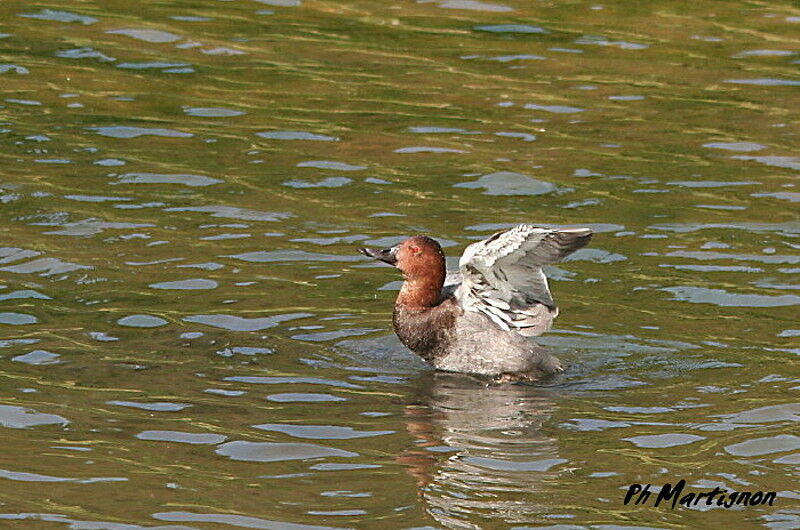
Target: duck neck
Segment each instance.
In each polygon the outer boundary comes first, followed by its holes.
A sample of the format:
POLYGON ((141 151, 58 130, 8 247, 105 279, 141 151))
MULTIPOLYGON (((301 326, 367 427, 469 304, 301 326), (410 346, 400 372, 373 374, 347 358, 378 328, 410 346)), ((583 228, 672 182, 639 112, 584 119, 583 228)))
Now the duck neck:
POLYGON ((430 275, 423 278, 406 278, 401 288, 396 301, 396 305, 402 306, 406 309, 420 311, 436 306, 440 303, 441 293, 444 282, 444 273, 442 272, 435 275, 430 275))

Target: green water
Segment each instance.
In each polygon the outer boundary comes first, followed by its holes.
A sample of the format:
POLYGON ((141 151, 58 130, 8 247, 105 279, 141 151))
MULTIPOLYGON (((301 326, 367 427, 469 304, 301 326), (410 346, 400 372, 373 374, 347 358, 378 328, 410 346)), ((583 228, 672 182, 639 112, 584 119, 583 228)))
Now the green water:
POLYGON ((371 2, 207 0, 203 2, 0 2, 0 527, 122 529, 147 528, 799 528, 800 522, 799 370, 800 202, 800 9, 795 2, 548 2, 448 0, 371 2), (453 261, 470 242, 519 222, 593 227, 593 245, 550 271, 551 287, 562 310, 554 331, 540 339, 571 367, 555 387, 487 386, 468 377, 432 373, 396 341, 389 326, 397 272, 356 254, 356 247, 388 245, 413 232, 437 237, 453 261), (689 491, 776 491, 774 505, 734 507, 623 505, 629 485, 674 483, 683 478, 689 491))

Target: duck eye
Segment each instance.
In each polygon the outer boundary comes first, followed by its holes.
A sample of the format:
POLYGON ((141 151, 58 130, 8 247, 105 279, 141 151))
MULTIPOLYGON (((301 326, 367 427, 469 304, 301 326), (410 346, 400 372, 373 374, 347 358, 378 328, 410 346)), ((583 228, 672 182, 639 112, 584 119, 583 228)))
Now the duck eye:
POLYGON ((421 250, 420 248, 416 246, 412 246, 411 248, 410 246, 410 251, 414 254, 418 254, 422 251, 421 250))

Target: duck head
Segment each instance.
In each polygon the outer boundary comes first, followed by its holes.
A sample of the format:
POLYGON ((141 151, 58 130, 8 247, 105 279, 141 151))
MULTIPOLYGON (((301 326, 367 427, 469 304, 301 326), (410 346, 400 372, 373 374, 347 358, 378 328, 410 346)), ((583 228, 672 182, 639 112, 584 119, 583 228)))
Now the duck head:
POLYGON ((405 280, 397 301, 398 304, 417 306, 432 306, 439 300, 446 273, 445 258, 441 247, 437 241, 425 236, 413 236, 394 246, 383 249, 377 249, 359 248, 360 252, 365 255, 392 265, 402 272, 405 280))

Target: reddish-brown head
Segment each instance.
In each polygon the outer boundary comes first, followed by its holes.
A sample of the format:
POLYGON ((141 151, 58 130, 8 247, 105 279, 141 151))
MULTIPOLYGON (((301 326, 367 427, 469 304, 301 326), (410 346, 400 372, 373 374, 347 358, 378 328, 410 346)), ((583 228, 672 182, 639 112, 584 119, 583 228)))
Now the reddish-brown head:
POLYGON ((428 307, 438 304, 446 273, 445 257, 439 243, 427 236, 413 236, 393 247, 381 250, 365 249, 359 249, 364 254, 395 266, 403 273, 405 280, 398 298, 397 303, 411 307, 428 307))
POLYGON ((436 280, 440 278, 443 283, 446 270, 445 259, 442 249, 438 242, 426 236, 413 236, 399 244, 396 255, 397 260, 396 267, 402 271, 407 280, 416 280, 429 279, 436 280))

